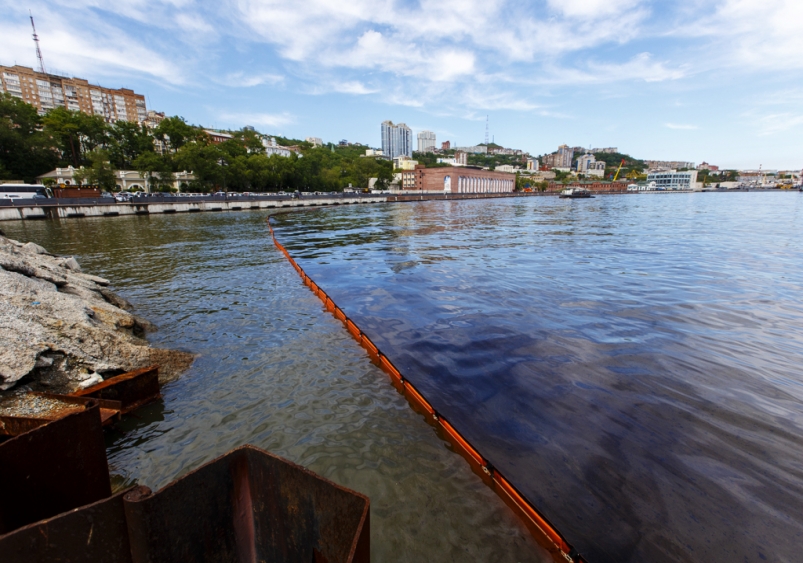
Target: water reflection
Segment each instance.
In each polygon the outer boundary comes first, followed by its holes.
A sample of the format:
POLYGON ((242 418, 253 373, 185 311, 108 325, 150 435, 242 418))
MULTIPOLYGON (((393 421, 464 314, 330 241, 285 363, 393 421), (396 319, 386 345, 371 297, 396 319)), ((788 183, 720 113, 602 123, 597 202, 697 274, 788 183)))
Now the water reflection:
POLYGON ((800 452, 803 441, 803 390, 798 363, 803 350, 803 311, 798 280, 803 279, 803 249, 798 234, 803 226, 803 201, 795 194, 747 194, 600 197, 588 203, 546 198, 460 202, 431 202, 310 214, 277 220, 277 235, 305 269, 432 402, 594 561, 796 560, 803 523, 800 452), (311 232, 326 244, 310 244, 311 232))
MULTIPOLYGON (((187 349, 200 355, 189 372, 163 389, 163 401, 142 409, 106 437, 115 488, 136 482, 155 488, 243 443, 250 443, 288 458, 370 497, 373 561, 551 561, 502 502, 474 476, 463 459, 452 452, 392 388, 386 375, 376 368, 338 322, 327 313, 272 244, 260 212, 233 213, 69 220, 60 222, 4 223, 2 228, 11 238, 34 241, 57 253, 76 255, 84 270, 111 279, 116 290, 135 304, 137 313, 161 326, 149 339, 159 346, 187 349)), ((380 229, 357 239, 367 243, 383 236, 380 229)), ((332 225, 348 228, 348 212, 332 225)))

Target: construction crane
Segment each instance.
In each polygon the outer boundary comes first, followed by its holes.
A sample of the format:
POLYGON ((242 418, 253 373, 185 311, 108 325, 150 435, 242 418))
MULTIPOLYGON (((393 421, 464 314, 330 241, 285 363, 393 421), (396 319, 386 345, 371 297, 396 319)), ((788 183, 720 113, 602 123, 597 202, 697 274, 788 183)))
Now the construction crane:
POLYGON ((614 182, 617 181, 618 177, 625 162, 625 159, 622 159, 620 164, 614 177, 612 181, 614 182))
POLYGON ((36 51, 40 66, 40 71, 42 74, 46 74, 45 66, 39 44, 39 39, 35 29, 34 20, 30 11, 29 10, 30 19, 32 27, 33 33, 33 37, 36 47, 36 51))

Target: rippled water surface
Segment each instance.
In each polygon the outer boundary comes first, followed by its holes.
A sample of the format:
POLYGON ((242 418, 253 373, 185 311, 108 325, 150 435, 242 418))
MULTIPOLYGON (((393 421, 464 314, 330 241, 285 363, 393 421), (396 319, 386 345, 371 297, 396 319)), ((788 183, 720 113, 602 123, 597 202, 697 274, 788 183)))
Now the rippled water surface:
MULTIPOLYGON (((239 445, 250 443, 283 456, 371 498, 372 560, 377 561, 510 561, 551 561, 509 510, 438 437, 392 388, 386 375, 370 363, 365 353, 307 288, 269 239, 264 212, 67 220, 59 222, 4 222, 0 227, 12 239, 37 242, 55 253, 76 255, 85 271, 110 278, 116 290, 135 303, 136 312, 161 326, 149 339, 158 346, 187 349, 200 355, 189 372, 163 389, 164 402, 139 410, 108 437, 110 469, 119 476, 118 483, 137 481, 154 489, 239 445)), ((387 212, 374 205, 371 210, 381 215, 387 212)))
POLYGON ((803 299, 803 196, 798 193, 616 195, 581 201, 540 198, 417 203, 328 210, 275 218, 276 234, 307 272, 449 420, 593 561, 800 561, 803 542, 803 299))

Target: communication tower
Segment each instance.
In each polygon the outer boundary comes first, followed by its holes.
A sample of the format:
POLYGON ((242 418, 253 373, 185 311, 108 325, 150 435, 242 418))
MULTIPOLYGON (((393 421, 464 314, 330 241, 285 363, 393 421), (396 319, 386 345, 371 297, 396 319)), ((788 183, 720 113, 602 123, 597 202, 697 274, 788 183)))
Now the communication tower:
POLYGON ((40 71, 42 74, 46 74, 46 72, 42 54, 40 48, 38 35, 37 35, 34 23, 34 20, 30 11, 29 10, 30 19, 32 27, 33 33, 33 39, 35 43, 37 56, 39 63, 40 67, 40 71))

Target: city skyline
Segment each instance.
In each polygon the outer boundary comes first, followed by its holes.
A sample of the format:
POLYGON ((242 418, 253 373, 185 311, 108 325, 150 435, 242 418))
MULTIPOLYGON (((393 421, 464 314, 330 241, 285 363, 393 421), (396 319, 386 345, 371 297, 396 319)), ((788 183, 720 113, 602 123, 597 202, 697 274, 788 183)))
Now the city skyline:
POLYGON ((487 114, 494 142, 538 155, 552 152, 557 145, 613 146, 640 159, 704 161, 726 168, 796 169, 803 166, 801 144, 796 133, 803 124, 803 89, 799 83, 803 42, 795 30, 803 6, 788 0, 733 0, 664 4, 637 0, 538 2, 366 2, 359 0, 346 7, 327 0, 313 0, 304 11, 274 0, 215 3, 123 0, 108 11, 92 0, 16 3, 0 0, 4 12, 0 20, 0 65, 38 68, 27 9, 34 15, 47 69, 117 88, 128 88, 146 95, 148 108, 209 127, 238 129, 250 124, 267 133, 302 139, 312 135, 333 143, 343 138, 374 146, 382 144, 375 124, 388 120, 407 123, 414 133, 427 130, 459 147, 483 142, 487 114))

